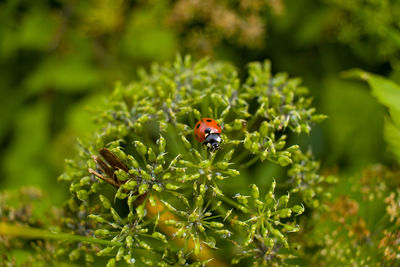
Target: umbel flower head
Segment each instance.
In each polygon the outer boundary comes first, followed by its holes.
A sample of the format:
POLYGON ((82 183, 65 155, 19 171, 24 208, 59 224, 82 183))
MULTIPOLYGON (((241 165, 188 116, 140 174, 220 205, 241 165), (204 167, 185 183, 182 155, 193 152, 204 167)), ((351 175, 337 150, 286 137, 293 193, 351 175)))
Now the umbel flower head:
MULTIPOLYGON (((113 94, 96 118, 99 128, 92 139, 80 142, 80 153, 78 159, 67 161, 67 170, 59 179, 70 184, 72 196, 66 209, 70 229, 82 235, 89 235, 114 242, 115 246, 85 246, 87 254, 89 249, 99 255, 109 257, 109 267, 122 260, 132 265, 191 265, 228 266, 218 254, 230 255, 233 263, 249 257, 252 265, 277 264, 295 256, 288 235, 299 230, 296 219, 304 210, 306 206, 313 208, 318 206, 326 179, 318 174, 318 162, 312 160, 311 152, 304 153, 297 144, 288 144, 287 137, 291 134, 309 133, 312 124, 323 120, 325 116, 316 114, 306 88, 301 86, 299 79, 292 79, 283 73, 271 76, 269 61, 249 64, 247 80, 241 82, 234 67, 227 63, 203 61, 192 63, 190 57, 178 57, 174 62, 161 65, 153 64, 150 72, 140 71, 138 81, 125 86, 118 85, 113 94), (193 129, 196 122, 203 117, 212 118, 222 127, 221 137, 223 141, 219 150, 207 150, 194 138, 193 129), (255 164, 280 165, 286 173, 284 177, 276 177, 272 184, 266 187, 257 186, 252 179, 244 174, 255 164), (285 191, 275 189, 275 185, 284 187, 285 191), (290 201, 291 195, 297 195, 296 200, 290 201)), ((78 259, 80 246, 73 248, 78 259)))

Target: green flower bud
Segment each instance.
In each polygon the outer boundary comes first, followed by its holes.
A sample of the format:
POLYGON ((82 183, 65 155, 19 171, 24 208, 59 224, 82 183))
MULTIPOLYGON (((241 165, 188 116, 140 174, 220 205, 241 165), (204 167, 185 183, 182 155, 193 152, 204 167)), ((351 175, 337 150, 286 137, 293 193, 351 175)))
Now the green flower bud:
POLYGON ((286 142, 284 141, 279 141, 275 146, 276 150, 282 150, 285 146, 286 142))
POLYGON ((238 208, 240 210, 244 213, 248 213, 249 211, 247 208, 241 205, 239 205, 238 208))
POLYGON ((196 109, 192 109, 193 116, 198 120, 200 120, 202 117, 200 111, 199 111, 196 109))
POLYGON ((261 136, 268 136, 269 132, 269 125, 267 121, 263 121, 261 124, 259 131, 260 131, 261 136))
POLYGON ((109 234, 110 233, 109 230, 105 229, 98 229, 94 231, 94 234, 97 236, 105 236, 109 234))
POLYGON ((85 261, 88 265, 88 263, 93 263, 94 261, 94 256, 92 254, 86 253, 85 254, 85 261))
POLYGON ((285 156, 280 156, 278 159, 278 163, 282 166, 286 166, 292 163, 292 161, 289 157, 285 156))
POLYGON ((195 201, 196 206, 202 208, 204 201, 203 197, 204 196, 200 195, 196 197, 196 203, 195 201))
POLYGON ((166 189, 171 190, 176 190, 180 188, 180 186, 175 185, 168 183, 165 185, 166 189))
POLYGON ((262 210, 260 209, 264 209, 263 208, 265 204, 265 203, 259 200, 260 199, 255 199, 254 202, 255 206, 259 209, 262 210))
POLYGON ((149 147, 148 150, 148 160, 151 162, 155 162, 157 157, 156 155, 151 147, 149 147))
POLYGON ((104 256, 109 254, 114 248, 115 247, 107 247, 99 251, 96 255, 99 256, 104 256))
POLYGON ((106 209, 110 209, 111 205, 109 201, 105 196, 101 195, 99 195, 99 198, 102 203, 103 207, 106 209))
POLYGON ((243 196, 239 194, 235 195, 235 197, 238 201, 240 203, 246 205, 248 204, 247 196, 243 196))
POLYGON ((224 224, 219 222, 211 222, 210 225, 211 227, 220 228, 224 226, 224 224))
POLYGON ((152 235, 152 237, 156 239, 161 241, 166 244, 168 243, 165 235, 161 233, 157 232, 153 232, 152 235))
POLYGON ((263 161, 266 159, 267 159, 269 153, 269 149, 265 149, 261 154, 260 156, 260 160, 263 161))
POLYGON ((89 176, 84 176, 86 177, 81 178, 79 183, 81 187, 82 187, 89 184, 91 179, 90 178, 89 176))
POLYGON ((116 157, 123 161, 125 161, 127 157, 124 151, 122 151, 120 147, 115 147, 117 148, 113 148, 109 150, 114 154, 115 154, 116 157))
POLYGON ((115 171, 115 174, 118 180, 123 181, 125 181, 129 179, 129 174, 126 172, 120 169, 120 170, 115 171))
POLYGON ((121 219, 117 212, 111 207, 110 210, 112 216, 115 222, 116 221, 121 221, 121 219))
POLYGON ((292 210, 290 208, 286 208, 279 211, 279 216, 282 218, 286 218, 291 216, 292 210))
POLYGON ((158 192, 161 192, 163 190, 161 186, 158 184, 154 184, 152 185, 152 189, 153 189, 158 192))
POLYGON ((147 192, 148 188, 149 188, 149 184, 145 183, 144 183, 140 185, 138 191, 139 195, 142 195, 147 192))
POLYGON ((165 205, 167 209, 173 212, 176 212, 176 209, 169 203, 165 201, 161 200, 164 205, 165 205))
POLYGON ((169 226, 174 226, 172 227, 178 228, 183 226, 183 224, 184 223, 173 220, 168 220, 164 221, 165 224, 169 226))
POLYGON ((223 196, 223 192, 216 186, 214 188, 213 186, 213 191, 216 195, 223 196))
POLYGON ((290 224, 286 224, 283 226, 283 230, 286 232, 297 232, 301 229, 300 228, 299 226, 289 225, 290 224))
POLYGON ((131 180, 129 181, 123 185, 123 188, 130 191, 131 190, 132 190, 137 186, 137 182, 135 180, 131 180))
POLYGON ((222 161, 217 163, 216 162, 215 167, 220 169, 223 170, 224 170, 228 168, 230 164, 227 162, 222 161))
POLYGON ((144 170, 140 170, 140 173, 143 178, 147 180, 152 180, 152 176, 144 170))
POLYGON ((133 240, 132 236, 128 235, 125 240, 125 242, 128 248, 132 248, 133 246, 133 240))
POLYGON ((276 183, 275 178, 271 184, 271 186, 270 191, 273 192, 274 192, 276 185, 276 183))
POLYGON ((72 250, 69 254, 69 260, 71 261, 75 261, 79 259, 80 257, 80 252, 79 248, 72 250))
POLYGON ((233 210, 234 209, 230 209, 230 211, 229 209, 225 215, 224 220, 224 221, 232 214, 233 210))
POLYGON ((100 187, 100 184, 98 183, 93 183, 91 186, 90 191, 91 193, 95 193, 99 191, 100 187))
POLYGON ((139 218, 143 218, 146 214, 147 212, 143 204, 141 205, 136 208, 136 212, 139 218))
POLYGON ((197 238, 194 243, 194 253, 195 255, 199 255, 200 251, 201 251, 201 247, 200 242, 197 238))
POLYGON ((175 236, 180 238, 184 238, 182 237, 186 236, 186 232, 184 227, 181 228, 180 228, 175 232, 175 236))
POLYGON ((159 152, 161 153, 165 152, 166 142, 166 141, 163 136, 160 135, 160 137, 157 141, 157 143, 159 147, 159 152))
POLYGON ((198 223, 196 225, 197 229, 201 232, 205 232, 206 229, 205 228, 202 224, 198 223))
POLYGON ((164 174, 162 178, 163 179, 169 179, 171 177, 171 173, 168 172, 164 174))
POLYGON ((255 142, 254 142, 251 147, 250 151, 252 152, 250 153, 254 153, 254 154, 259 152, 260 150, 259 144, 255 142))
POLYGON ((123 190, 124 188, 122 185, 118 190, 115 195, 116 198, 121 199, 125 199, 127 196, 127 194, 123 192, 125 191, 123 190))
POLYGON ((185 136, 181 135, 181 139, 184 145, 184 146, 186 149, 190 149, 192 147, 191 143, 187 140, 185 136))
POLYGON ((289 147, 288 146, 287 150, 289 153, 293 153, 298 151, 300 148, 298 145, 293 145, 289 147))
POLYGON ((282 195, 279 199, 278 201, 279 205, 279 207, 283 207, 286 206, 289 200, 289 195, 282 195))
POLYGON ((84 201, 88 199, 88 192, 85 190, 79 190, 77 193, 77 198, 82 201, 84 201))
POLYGON ((159 121, 160 129, 161 132, 166 132, 168 127, 168 124, 164 121, 159 121))
POLYGON ((161 173, 164 169, 162 165, 158 165, 154 170, 154 173, 157 174, 161 173))
POLYGON ((240 173, 238 170, 233 169, 230 169, 223 171, 229 175, 233 176, 237 176, 241 174, 240 173))
POLYGON ((265 203, 267 206, 271 204, 274 201, 275 197, 273 192, 271 191, 269 191, 265 196, 265 203))
POLYGON ((221 230, 215 230, 215 233, 219 235, 220 235, 220 237, 224 239, 229 237, 233 234, 228 230, 225 229, 221 230))
POLYGON ((274 246, 275 243, 273 239, 271 238, 264 238, 264 242, 265 246, 270 247, 270 248, 274 246))
POLYGON ((142 156, 144 157, 146 155, 147 151, 146 147, 142 142, 138 141, 134 141, 134 144, 138 153, 142 156))
POLYGON ((235 149, 231 149, 228 153, 225 154, 223 160, 229 162, 231 159, 235 151, 235 149))
POLYGON ((105 219, 98 215, 91 214, 87 216, 89 217, 88 218, 93 220, 99 223, 105 223, 106 221, 105 219))
POLYGON ((253 198, 258 199, 259 197, 259 191, 258 187, 254 184, 252 184, 251 186, 250 184, 252 195, 253 198))
POLYGON ((148 244, 143 241, 139 241, 139 246, 147 250, 150 250, 151 248, 148 244))
POLYGON ((222 112, 220 116, 221 118, 225 118, 226 116, 229 112, 231 108, 231 106, 227 106, 222 112))
POLYGON ((203 196, 206 191, 207 189, 207 186, 204 184, 201 184, 200 187, 200 192, 203 196))
POLYGON ((139 195, 130 195, 128 198, 128 205, 131 211, 132 209, 133 211, 133 205, 136 200, 137 199, 139 195))
POLYGON ((124 247, 120 247, 115 258, 117 260, 115 261, 120 261, 123 257, 125 253, 125 249, 124 247))
POLYGON ((148 202, 149 201, 151 206, 155 207, 157 205, 155 200, 153 196, 149 195, 151 196, 148 198, 148 202))
POLYGON ((253 146, 253 142, 251 140, 250 136, 246 136, 246 138, 244 140, 244 147, 248 150, 250 150, 252 147, 253 146))

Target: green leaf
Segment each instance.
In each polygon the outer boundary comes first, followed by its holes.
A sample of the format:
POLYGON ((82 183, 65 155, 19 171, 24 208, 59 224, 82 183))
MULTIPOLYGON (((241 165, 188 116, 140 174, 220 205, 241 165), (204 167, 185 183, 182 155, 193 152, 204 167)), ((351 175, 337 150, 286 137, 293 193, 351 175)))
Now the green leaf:
POLYGON ((393 152, 396 157, 398 162, 400 163, 400 128, 399 126, 394 124, 391 120, 387 119, 385 120, 384 129, 384 135, 385 139, 389 146, 391 151, 393 152))
POLYGON ((358 78, 366 81, 370 86, 372 90, 372 95, 374 95, 382 104, 386 106, 390 109, 396 110, 396 112, 400 112, 400 86, 394 82, 390 80, 380 76, 376 75, 357 69, 343 73, 345 77, 358 78))
POLYGON ((383 77, 366 72, 361 70, 356 69, 344 73, 344 76, 350 77, 354 77, 362 79, 368 82, 372 90, 372 95, 376 97, 380 103, 384 105, 389 108, 390 114, 392 119, 386 119, 384 126, 384 137, 390 148, 397 158, 400 163, 400 85, 399 85, 392 81, 383 77))

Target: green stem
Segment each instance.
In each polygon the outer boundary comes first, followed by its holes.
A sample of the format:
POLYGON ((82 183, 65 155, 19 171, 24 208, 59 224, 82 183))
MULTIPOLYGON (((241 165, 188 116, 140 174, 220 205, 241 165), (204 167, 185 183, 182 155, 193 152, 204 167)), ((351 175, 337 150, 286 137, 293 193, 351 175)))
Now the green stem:
POLYGON ((235 162, 239 163, 249 155, 250 155, 250 152, 249 151, 245 149, 245 150, 241 152, 238 156, 234 158, 235 162))
POLYGON ((243 210, 242 209, 243 206, 233 200, 232 199, 225 196, 222 196, 218 195, 218 199, 219 198, 226 203, 234 207, 239 210, 243 210))
POLYGON ((260 156, 258 154, 256 157, 255 155, 252 159, 245 163, 240 166, 240 168, 246 169, 247 168, 259 160, 260 156))
POLYGON ((47 230, 25 226, 21 226, 9 224, 8 223, 0 222, 0 235, 6 235, 25 238, 30 239, 50 239, 63 240, 83 242, 94 243, 105 245, 118 246, 122 246, 123 244, 119 242, 115 242, 106 240, 103 240, 91 237, 75 235, 66 233, 54 233, 47 230))

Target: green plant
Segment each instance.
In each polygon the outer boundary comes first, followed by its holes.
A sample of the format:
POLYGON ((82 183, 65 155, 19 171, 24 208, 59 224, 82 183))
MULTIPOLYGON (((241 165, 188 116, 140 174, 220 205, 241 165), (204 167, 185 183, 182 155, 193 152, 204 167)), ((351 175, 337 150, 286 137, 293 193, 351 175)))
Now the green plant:
POLYGON ((248 78, 241 83, 234 67, 227 63, 202 61, 192 63, 190 57, 178 58, 172 63, 152 66, 150 73, 140 71, 138 81, 125 86, 119 85, 105 105, 99 105, 96 119, 99 129, 91 139, 79 142, 79 157, 67 161, 66 170, 59 180, 70 185, 71 197, 64 209, 59 230, 72 234, 90 237, 84 241, 68 240, 55 252, 59 258, 68 255, 70 260, 94 261, 93 255, 106 256, 110 267, 123 260, 128 264, 165 266, 189 264, 196 266, 204 264, 221 266, 228 265, 221 258, 231 258, 233 263, 243 262, 255 266, 288 264, 296 254, 297 244, 290 241, 293 232, 299 231, 298 216, 307 209, 323 207, 321 200, 328 196, 323 188, 336 180, 318 175, 319 163, 313 160, 311 152, 304 153, 297 144, 292 144, 287 139, 292 134, 310 133, 312 124, 321 121, 325 116, 316 114, 306 88, 300 85, 301 81, 281 73, 271 76, 269 62, 248 64, 248 78), (193 126, 200 117, 213 117, 223 126, 223 147, 215 152, 208 151, 193 137, 193 126), (257 185, 248 172, 256 164, 266 164, 281 168, 282 177, 265 177, 269 182, 257 185), (90 238, 104 241, 105 246, 97 242, 90 242, 90 238))
MULTIPOLYGON (((315 212, 305 225, 303 234, 307 236, 308 242, 304 247, 303 258, 307 259, 311 265, 336 266, 348 265, 349 263, 353 266, 398 266, 400 251, 398 245, 400 238, 400 232, 399 171, 398 166, 388 167, 380 163, 364 168, 362 172, 351 175, 339 175, 340 180, 336 187, 329 190, 333 196, 327 204, 327 209, 315 212)), ((376 97, 378 101, 388 108, 389 116, 385 118, 384 129, 385 140, 395 160, 399 161, 400 124, 398 120, 400 113, 399 105, 400 101, 400 86, 394 82, 386 78, 360 70, 356 69, 344 73, 345 77, 357 78, 368 82, 372 90, 372 95, 376 97)))

